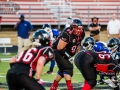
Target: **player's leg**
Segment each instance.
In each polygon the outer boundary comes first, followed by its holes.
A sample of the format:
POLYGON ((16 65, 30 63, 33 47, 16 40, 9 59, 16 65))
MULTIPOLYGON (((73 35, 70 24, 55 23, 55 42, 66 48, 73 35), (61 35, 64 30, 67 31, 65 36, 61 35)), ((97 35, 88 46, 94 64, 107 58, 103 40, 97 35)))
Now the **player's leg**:
POLYGON ((59 81, 63 78, 63 73, 62 69, 58 63, 57 65, 59 69, 59 71, 57 73, 53 83, 50 88, 50 90, 57 90, 59 81))
POLYGON ((51 87, 50 86, 50 90, 57 90, 59 81, 63 78, 63 68, 61 64, 62 63, 61 60, 63 59, 61 55, 60 56, 59 52, 55 51, 56 61, 57 65, 59 70, 57 74, 51 87))
MULTIPOLYGON (((59 68, 60 73, 61 73, 63 74, 61 75, 63 78, 63 76, 62 76, 64 73, 64 79, 65 78, 68 89, 70 89, 71 87, 71 90, 72 90, 72 86, 71 78, 73 74, 73 66, 70 62, 70 61, 65 58, 62 58, 64 57, 60 55, 58 51, 55 51, 56 59, 57 64, 59 68)), ((60 74, 59 73, 59 75, 60 75, 60 74)))
POLYGON ((23 74, 19 74, 21 75, 18 75, 17 79, 20 85, 26 90, 44 90, 46 89, 33 78, 31 78, 27 75, 23 74))
POLYGON ((19 85, 16 80, 17 80, 17 77, 16 79, 17 75, 13 73, 11 73, 11 69, 7 72, 6 79, 8 86, 9 90, 22 90, 22 89, 19 85))
POLYGON ((104 80, 103 82, 104 76, 100 75, 100 81, 99 79, 98 84, 104 84, 104 80))
POLYGON ((75 60, 75 64, 78 69, 79 69, 83 76, 85 80, 84 86, 83 86, 82 90, 90 90, 96 85, 97 81, 96 82, 97 76, 97 75, 96 71, 94 67, 93 61, 93 57, 90 57, 92 56, 85 53, 81 53, 77 55, 76 54, 75 60))
POLYGON ((72 80, 73 72, 73 64, 71 64, 69 60, 66 59, 62 59, 63 61, 64 74, 64 78, 65 78, 68 90, 73 90, 72 83, 71 78, 72 80))
POLYGON ((50 63, 50 67, 48 71, 47 70, 46 74, 52 74, 55 64, 55 60, 52 60, 50 63))
POLYGON ((57 90, 58 89, 58 85, 59 81, 63 78, 61 75, 61 74, 59 70, 55 78, 53 83, 50 88, 50 90, 57 90))

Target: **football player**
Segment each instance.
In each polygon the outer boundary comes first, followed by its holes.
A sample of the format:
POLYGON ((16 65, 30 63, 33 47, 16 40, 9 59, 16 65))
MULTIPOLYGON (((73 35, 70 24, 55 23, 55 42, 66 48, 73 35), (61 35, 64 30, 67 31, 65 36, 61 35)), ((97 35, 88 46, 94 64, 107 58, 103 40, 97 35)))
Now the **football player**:
POLYGON ((97 74, 104 76, 108 76, 109 79, 103 81, 113 88, 115 89, 113 90, 119 90, 119 86, 116 75, 118 73, 119 69, 119 68, 116 62, 112 57, 107 48, 105 48, 104 44, 100 43, 100 42, 95 44, 94 46, 94 43, 95 41, 91 39, 89 43, 84 42, 83 43, 83 47, 85 45, 85 48, 87 46, 91 46, 92 49, 92 47, 95 49, 84 50, 80 52, 75 56, 75 60, 74 61, 77 68, 79 69, 83 76, 85 80, 84 85, 82 89, 83 90, 90 90, 96 85, 97 81, 97 74), (85 44, 84 43, 85 43, 87 44, 85 44), (92 45, 89 45, 90 44, 92 45))
MULTIPOLYGON (((84 39, 84 42, 83 42, 83 47, 85 50, 92 50, 98 52, 101 51, 101 49, 104 49, 105 47, 101 47, 101 44, 105 44, 106 47, 106 43, 104 43, 100 41, 95 42, 93 37, 87 37, 84 39), (95 46, 99 46, 99 48, 98 47, 95 47, 93 48, 94 44, 95 46), (97 45, 95 45, 96 43, 97 45), (99 49, 100 48, 100 49, 99 49)), ((104 79, 104 76, 100 75, 100 80, 98 81, 98 84, 104 84, 103 79, 104 79)))
POLYGON ((45 89, 40 83, 40 79, 44 65, 48 62, 54 59, 54 52, 52 48, 48 46, 50 46, 50 37, 48 33, 44 30, 42 29, 38 29, 40 30, 35 31, 33 35, 32 41, 33 41, 31 45, 24 47, 23 50, 18 56, 14 57, 10 60, 10 64, 11 68, 8 71, 6 76, 7 82, 9 89, 10 90, 21 90, 21 88, 22 88, 26 90, 45 90, 45 89), (36 77, 34 80, 34 76, 36 72, 36 77))
MULTIPOLYGON (((50 66, 49 70, 45 73, 47 74, 52 74, 55 64, 55 60, 52 60, 50 66)), ((53 37, 55 40, 58 38, 59 34, 60 34, 58 29, 52 29, 53 37)), ((53 42, 54 42, 54 41, 53 40, 53 42)))
MULTIPOLYGON (((42 28, 47 32, 50 34, 51 43, 51 47, 53 42, 55 40, 56 40, 59 35, 59 30, 57 29, 52 29, 50 24, 44 24, 42 28)), ((52 74, 55 64, 55 60, 52 60, 50 66, 49 70, 45 73, 47 74, 52 74)))
POLYGON ((67 86, 67 90, 73 90, 71 79, 71 78, 73 75, 73 65, 71 59, 71 57, 75 55, 77 51, 79 51, 80 50, 81 42, 83 39, 85 35, 84 30, 82 25, 82 21, 79 19, 73 19, 72 23, 71 23, 70 27, 66 28, 60 35, 57 40, 53 43, 53 47, 55 54, 55 59, 57 63, 57 65, 59 69, 59 70, 51 87, 50 90, 57 90, 59 81, 64 77, 66 81, 67 86))

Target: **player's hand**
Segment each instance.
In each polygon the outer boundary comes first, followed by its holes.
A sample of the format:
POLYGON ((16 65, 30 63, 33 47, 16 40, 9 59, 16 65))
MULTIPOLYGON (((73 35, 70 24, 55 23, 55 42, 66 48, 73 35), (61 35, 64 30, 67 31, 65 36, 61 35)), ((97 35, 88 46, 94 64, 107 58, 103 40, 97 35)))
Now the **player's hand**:
POLYGON ((43 85, 44 83, 45 82, 41 79, 37 81, 39 84, 43 85))
POLYGON ((71 59, 67 59, 69 60, 72 65, 74 61, 74 57, 69 58, 71 59))
POLYGON ((111 79, 107 79, 105 80, 103 79, 104 82, 110 86, 110 87, 115 88, 118 86, 118 82, 116 80, 112 81, 111 79))

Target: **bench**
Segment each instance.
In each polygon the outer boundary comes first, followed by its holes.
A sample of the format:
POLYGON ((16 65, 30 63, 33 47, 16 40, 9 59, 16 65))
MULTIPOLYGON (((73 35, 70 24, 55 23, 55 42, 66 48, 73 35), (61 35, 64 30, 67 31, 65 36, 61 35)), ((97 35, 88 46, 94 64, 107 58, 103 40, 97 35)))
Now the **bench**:
POLYGON ((0 38, 0 47, 3 47, 4 49, 4 54, 7 54, 6 48, 9 47, 13 47, 11 44, 11 39, 9 38, 0 38))

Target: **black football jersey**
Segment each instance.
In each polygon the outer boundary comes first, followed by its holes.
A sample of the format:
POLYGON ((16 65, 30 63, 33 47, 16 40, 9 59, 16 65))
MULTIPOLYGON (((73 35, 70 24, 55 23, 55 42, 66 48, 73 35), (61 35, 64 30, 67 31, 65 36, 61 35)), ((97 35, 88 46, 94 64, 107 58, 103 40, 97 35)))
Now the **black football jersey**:
POLYGON ((18 74, 23 73, 32 75, 32 71, 35 71, 36 69, 37 63, 39 59, 40 56, 42 56, 46 58, 46 63, 49 61, 54 60, 54 56, 55 58, 54 53, 54 52, 52 48, 48 47, 44 47, 40 46, 41 47, 31 48, 28 50, 21 52, 17 59, 16 60, 15 68, 16 66, 15 70, 18 74))
POLYGON ((85 35, 84 31, 83 34, 80 36, 78 36, 74 35, 70 29, 71 28, 67 28, 63 31, 65 32, 62 32, 62 33, 58 38, 53 44, 53 48, 56 49, 59 41, 61 39, 65 42, 67 42, 67 44, 65 48, 67 53, 72 56, 76 53, 78 45, 81 45, 81 41, 82 41, 85 35))
POLYGON ((105 64, 116 63, 113 61, 115 61, 109 53, 103 52, 98 52, 90 51, 86 51, 89 52, 90 56, 91 54, 93 58, 94 64, 105 64))

